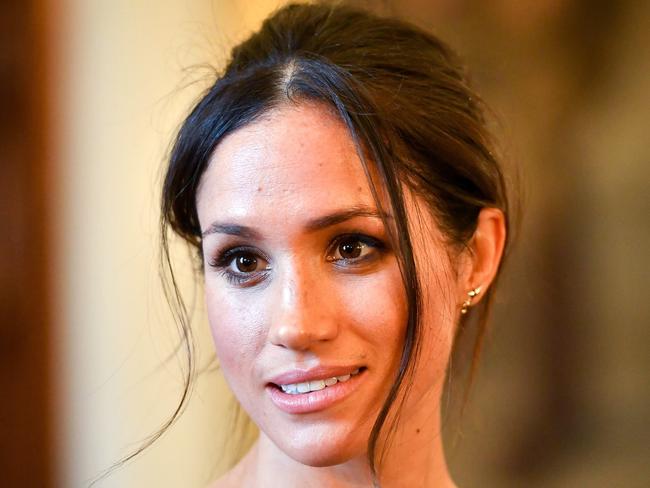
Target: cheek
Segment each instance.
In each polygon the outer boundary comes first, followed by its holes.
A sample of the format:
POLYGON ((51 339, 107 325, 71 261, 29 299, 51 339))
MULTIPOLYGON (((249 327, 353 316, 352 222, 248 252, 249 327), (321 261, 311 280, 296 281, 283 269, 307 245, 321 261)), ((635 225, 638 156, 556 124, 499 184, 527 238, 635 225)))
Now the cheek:
POLYGON ((350 328, 362 339, 361 344, 372 345, 369 350, 381 356, 394 356, 394 361, 399 358, 406 328, 407 311, 405 294, 399 271, 396 265, 386 269, 380 273, 358 278, 358 281, 339 287, 339 291, 332 299, 336 301, 337 306, 347 317, 341 317, 340 323, 355 324, 350 328))
POLYGON ((428 204, 414 195, 408 188, 405 193, 409 214, 417 216, 411 219, 410 228, 415 258, 421 289, 422 301, 420 315, 422 354, 422 363, 429 365, 425 368, 429 373, 435 366, 435 370, 430 376, 436 375, 444 377, 455 331, 457 277, 454 269, 457 265, 450 256, 448 244, 428 204))
POLYGON ((444 381, 453 342, 455 327, 455 318, 454 283, 453 274, 443 260, 438 260, 436 263, 421 267, 422 297, 422 307, 420 321, 422 329, 422 343, 420 363, 420 374, 422 387, 441 387, 444 381))
POLYGON ((236 389, 234 384, 235 375, 245 373, 263 345, 263 326, 264 318, 259 307, 254 306, 254 301, 242 300, 226 290, 223 286, 219 287, 206 283, 205 293, 208 318, 220 365, 232 386, 236 389))
POLYGON ((448 311, 449 306, 447 302, 435 296, 433 297, 429 296, 424 298, 421 317, 422 329, 423 360, 427 361, 431 365, 435 365, 435 373, 439 375, 444 375, 451 350, 454 328, 453 317, 448 311))

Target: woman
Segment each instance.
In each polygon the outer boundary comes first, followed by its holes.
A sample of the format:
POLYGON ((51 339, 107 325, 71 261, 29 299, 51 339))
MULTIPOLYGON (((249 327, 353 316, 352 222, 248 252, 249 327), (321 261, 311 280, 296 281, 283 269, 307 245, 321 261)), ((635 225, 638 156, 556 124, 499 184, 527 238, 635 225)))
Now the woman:
POLYGON ((262 29, 234 49, 226 70, 193 109, 179 131, 164 183, 162 222, 196 248, 202 266, 209 319, 221 368, 237 399, 260 429, 260 437, 245 458, 213 486, 330 486, 435 487, 454 486, 446 466, 440 433, 440 399, 455 339, 466 325, 482 329, 506 244, 508 206, 503 175, 494 156, 478 99, 468 87, 463 71, 455 56, 437 39, 407 24, 344 7, 318 4, 286 6, 264 22, 262 29))

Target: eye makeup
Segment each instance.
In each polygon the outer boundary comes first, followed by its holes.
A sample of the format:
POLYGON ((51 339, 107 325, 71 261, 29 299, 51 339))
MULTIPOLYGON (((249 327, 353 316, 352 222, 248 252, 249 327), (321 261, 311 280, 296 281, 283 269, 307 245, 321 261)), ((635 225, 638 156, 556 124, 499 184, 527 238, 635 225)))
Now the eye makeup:
POLYGON ((340 269, 349 268, 357 268, 375 261, 383 255, 388 248, 381 240, 359 232, 340 234, 333 239, 328 248, 326 259, 340 269))
POLYGON ((233 247, 228 247, 218 252, 209 262, 209 266, 223 275, 230 284, 238 286, 251 286, 263 280, 266 274, 270 271, 269 260, 258 248, 245 245, 238 245, 233 247))
MULTIPOLYGON (((272 269, 271 260, 259 247, 245 244, 230 244, 216 251, 213 258, 208 261, 209 266, 225 278, 229 284, 242 287, 253 286, 265 280, 272 269)), ((355 273, 364 270, 365 272, 367 266, 377 261, 388 252, 389 248, 382 240, 360 231, 352 231, 336 234, 324 247, 324 260, 339 271, 355 273)))

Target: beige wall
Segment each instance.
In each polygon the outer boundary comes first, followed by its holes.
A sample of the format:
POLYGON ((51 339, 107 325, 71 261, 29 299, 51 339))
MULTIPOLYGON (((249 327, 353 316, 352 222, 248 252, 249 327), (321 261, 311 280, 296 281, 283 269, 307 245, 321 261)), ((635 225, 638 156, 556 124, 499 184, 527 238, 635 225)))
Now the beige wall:
MULTIPOLYGON (((156 430, 174 409, 182 388, 183 355, 163 363, 179 339, 157 282, 157 205, 160 169, 172 133, 190 102, 205 84, 183 86, 207 73, 200 70, 183 71, 196 63, 218 63, 233 40, 238 39, 278 2, 272 1, 195 1, 69 0, 61 12, 64 23, 60 69, 61 168, 58 233, 60 240, 58 335, 60 366, 61 415, 58 435, 62 460, 60 485, 67 487, 87 486, 88 481, 139 444, 141 440, 156 430)), ((143 487, 202 487, 212 477, 225 421, 219 400, 227 395, 216 372, 202 375, 185 416, 152 449, 96 486, 143 487)), ((212 351, 207 329, 200 313, 195 328, 202 353, 199 366, 209 364, 212 351)), ((187 267, 182 274, 186 282, 193 282, 187 267)))

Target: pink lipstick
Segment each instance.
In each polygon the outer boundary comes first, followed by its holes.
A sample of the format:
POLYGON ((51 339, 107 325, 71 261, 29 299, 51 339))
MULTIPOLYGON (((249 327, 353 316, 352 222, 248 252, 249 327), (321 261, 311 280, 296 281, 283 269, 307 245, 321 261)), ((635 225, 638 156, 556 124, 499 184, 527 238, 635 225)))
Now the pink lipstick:
POLYGON ((328 368, 321 367, 305 371, 292 371, 277 376, 266 386, 266 390, 274 404, 284 412, 292 414, 303 414, 321 411, 343 400, 353 393, 364 379, 365 368, 351 367, 328 368))

